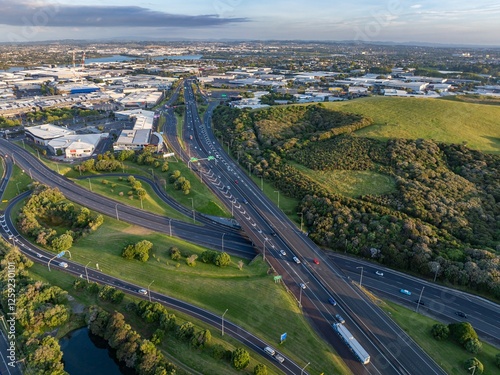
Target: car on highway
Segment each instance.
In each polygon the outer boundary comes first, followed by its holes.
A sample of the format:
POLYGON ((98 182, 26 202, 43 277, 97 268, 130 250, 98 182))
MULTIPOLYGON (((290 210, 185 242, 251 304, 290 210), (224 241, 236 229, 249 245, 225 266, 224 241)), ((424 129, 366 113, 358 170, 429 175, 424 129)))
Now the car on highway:
POLYGON ((300 264, 301 263, 299 259, 295 256, 294 255, 293 259, 295 263, 300 264))
POLYGON ((384 275, 383 272, 377 270, 375 273, 375 274, 379 276, 383 276, 384 275))
POLYGON ((465 312, 459 311, 457 311, 454 313, 460 317, 465 318, 467 318, 467 314, 463 313, 465 312))
POLYGON ((333 297, 329 297, 328 301, 330 301, 328 302, 334 306, 338 305, 337 304, 337 303, 333 297))
POLYGON ((244 198, 243 197, 243 202, 244 204, 248 204, 248 201, 244 198))
POLYGON ((303 289, 306 289, 306 285, 304 283, 300 283, 300 287, 303 289))
POLYGON ((281 251, 280 249, 280 254, 284 256, 286 256, 286 251, 282 249, 281 251))
POLYGON ((405 289, 400 289, 400 292, 409 296, 411 295, 411 292, 405 289))
POLYGON ((320 263, 318 259, 316 258, 314 258, 313 261, 315 264, 319 265, 320 263))
POLYGON ((237 184, 238 184, 238 180, 236 179, 233 181, 237 184))
POLYGON ((67 268, 68 266, 69 265, 65 262, 61 262, 60 261, 59 266, 63 268, 67 268))
POLYGON ((147 290, 143 289, 139 289, 138 292, 139 293, 145 295, 149 294, 148 293, 147 290))
POLYGON ((283 356, 282 356, 278 353, 276 353, 274 357, 278 362, 283 363, 285 360, 283 356))
POLYGON ((346 323, 345 322, 345 320, 340 314, 336 314, 335 317, 338 322, 342 324, 346 323))
POLYGON ((425 302, 421 300, 415 300, 415 303, 422 305, 425 305, 425 302))
POLYGON ((36 255, 38 258, 42 258, 44 256, 42 254, 38 253, 36 253, 36 255))

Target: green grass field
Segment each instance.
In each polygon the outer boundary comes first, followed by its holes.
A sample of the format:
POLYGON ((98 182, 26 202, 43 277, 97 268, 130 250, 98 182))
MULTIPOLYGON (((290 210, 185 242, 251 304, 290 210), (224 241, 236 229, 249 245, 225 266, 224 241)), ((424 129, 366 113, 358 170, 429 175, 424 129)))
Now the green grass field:
POLYGON ((436 341, 430 333, 432 326, 439 322, 393 303, 387 302, 381 306, 387 312, 388 312, 394 321, 403 329, 450 375, 463 375, 470 374, 464 367, 464 362, 468 359, 474 357, 478 358, 484 365, 484 375, 491 375, 498 374, 500 370, 495 364, 495 357, 500 351, 494 347, 483 342, 483 347, 481 352, 476 355, 469 353, 460 346, 450 340, 440 341, 436 341))
POLYGON ((466 103, 456 101, 433 99, 372 97, 364 99, 354 100, 345 102, 325 103, 327 108, 355 113, 370 117, 374 120, 374 125, 355 132, 359 135, 384 140, 390 138, 407 138, 412 139, 425 138, 448 143, 467 143, 468 147, 490 153, 500 153, 500 107, 491 105, 466 103))
POLYGON ((136 284, 138 288, 143 288, 153 281, 152 289, 197 305, 220 315, 227 309, 226 319, 238 324, 263 338, 279 350, 295 359, 299 364, 311 362, 310 369, 312 373, 343 374, 350 373, 341 360, 332 353, 332 349, 320 338, 316 335, 303 316, 294 298, 279 284, 274 283, 272 275, 267 275, 268 265, 258 259, 249 264, 245 261, 243 269, 239 270, 237 265, 238 259, 233 258, 232 264, 224 269, 198 261, 196 267, 187 266, 184 259, 173 262, 168 254, 169 246, 177 246, 185 255, 200 254, 204 249, 196 245, 191 244, 118 221, 107 218, 104 225, 96 232, 79 240, 71 249, 72 259, 84 265, 89 263, 89 269, 95 269, 97 264, 104 273, 125 279, 136 284), (120 256, 123 247, 130 243, 135 243, 144 239, 151 241, 154 245, 150 260, 145 263, 133 260, 126 260, 120 256), (288 332, 288 339, 283 345, 279 345, 279 336, 284 332, 288 332))
POLYGON ((298 164, 293 164, 296 168, 319 183, 325 188, 334 193, 340 194, 351 197, 358 197, 362 195, 381 195, 390 193, 395 191, 395 183, 394 179, 388 176, 371 171, 347 171, 343 170, 329 171, 315 171, 298 164))

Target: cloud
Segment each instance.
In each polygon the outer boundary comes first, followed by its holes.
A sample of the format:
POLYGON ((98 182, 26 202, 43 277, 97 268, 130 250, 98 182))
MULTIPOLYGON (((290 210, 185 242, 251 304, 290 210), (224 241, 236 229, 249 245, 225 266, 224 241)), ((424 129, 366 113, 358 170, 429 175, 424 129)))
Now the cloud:
POLYGON ((18 1, 0 0, 0 24, 14 26, 23 26, 28 25, 54 27, 184 27, 188 28, 226 25, 224 24, 247 22, 248 18, 225 18, 214 15, 200 15, 196 16, 171 14, 137 6, 96 6, 66 5, 55 3, 38 2, 22 0, 18 1))
POLYGON ((410 8, 414 9, 418 9, 422 7, 422 5, 420 4, 414 4, 416 5, 411 5, 410 8))

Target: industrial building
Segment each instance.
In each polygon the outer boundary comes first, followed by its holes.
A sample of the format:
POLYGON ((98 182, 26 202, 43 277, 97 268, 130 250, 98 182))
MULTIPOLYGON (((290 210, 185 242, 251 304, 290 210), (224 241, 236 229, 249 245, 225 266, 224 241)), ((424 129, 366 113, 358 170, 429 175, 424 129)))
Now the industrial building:
POLYGON ((108 137, 109 133, 103 133, 101 134, 87 134, 69 135, 49 141, 47 145, 50 152, 57 155, 59 149, 66 158, 86 157, 90 157, 101 140, 108 137))
POLYGON ((28 127, 25 128, 26 137, 35 143, 40 145, 47 146, 50 141, 55 139, 64 137, 70 135, 74 135, 75 131, 70 130, 66 128, 57 126, 50 124, 43 124, 43 125, 28 127))
POLYGON ((116 112, 115 115, 117 120, 129 120, 134 119, 135 121, 133 129, 127 129, 122 131, 113 146, 114 151, 129 150, 140 150, 147 146, 155 146, 158 152, 162 149, 163 143, 163 139, 160 134, 153 132, 153 126, 155 117, 155 113, 152 111, 147 111, 140 109, 116 112))

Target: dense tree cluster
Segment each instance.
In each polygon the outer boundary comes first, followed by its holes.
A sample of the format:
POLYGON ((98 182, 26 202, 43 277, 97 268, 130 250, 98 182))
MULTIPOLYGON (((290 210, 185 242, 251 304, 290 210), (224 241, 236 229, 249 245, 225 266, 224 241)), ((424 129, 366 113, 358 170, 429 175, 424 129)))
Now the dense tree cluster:
POLYGON ((123 315, 119 312, 109 313, 97 306, 92 306, 89 310, 86 317, 86 321, 91 332, 94 334, 104 338, 112 348, 116 350, 116 357, 128 367, 134 369, 138 375, 155 375, 159 374, 168 375, 174 375, 176 371, 175 365, 167 361, 163 355, 150 340, 144 339, 126 323, 123 315))
POLYGON ((27 374, 54 375, 66 375, 62 361, 62 353, 58 341, 50 336, 46 336, 45 332, 67 322, 70 316, 70 309, 68 305, 67 293, 58 287, 34 280, 29 277, 27 270, 34 264, 16 248, 0 240, 0 291, 0 307, 4 314, 10 311, 9 300, 15 292, 16 300, 16 312, 15 339, 17 350, 16 354, 18 359, 25 358, 24 365, 27 374))
POLYGON ((64 195, 56 188, 50 188, 44 185, 36 185, 33 193, 30 198, 22 208, 18 218, 18 227, 22 233, 34 239, 37 244, 51 248, 56 251, 68 250, 72 245, 74 240, 89 232, 97 230, 103 222, 103 215, 93 215, 86 207, 76 208, 73 203, 66 201, 64 195), (59 235, 52 227, 54 226, 62 226, 68 228, 67 232, 59 235))
POLYGON ((231 264, 231 259, 230 255, 225 252, 221 252, 209 250, 207 250, 202 253, 200 257, 203 263, 211 263, 216 265, 220 267, 225 267, 231 264))
POLYGON ((500 157, 470 150, 465 145, 447 145, 428 140, 391 139, 385 142, 354 136, 351 131, 370 124, 372 120, 328 110, 320 105, 304 106, 277 107, 253 112, 220 107, 214 113, 214 126, 219 134, 230 143, 232 151, 236 151, 243 167, 273 183, 282 193, 302 201, 297 210, 302 213, 312 239, 322 246, 372 258, 392 267, 419 273, 430 278, 436 276, 443 281, 477 290, 500 299, 500 258, 494 251, 500 251, 500 157), (347 170, 366 170, 385 174, 396 182, 396 191, 390 194, 361 196, 354 199, 335 194, 297 169, 294 163, 301 164, 311 169, 324 171, 347 170))

